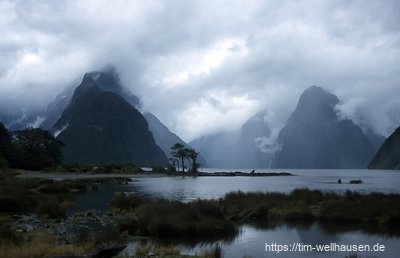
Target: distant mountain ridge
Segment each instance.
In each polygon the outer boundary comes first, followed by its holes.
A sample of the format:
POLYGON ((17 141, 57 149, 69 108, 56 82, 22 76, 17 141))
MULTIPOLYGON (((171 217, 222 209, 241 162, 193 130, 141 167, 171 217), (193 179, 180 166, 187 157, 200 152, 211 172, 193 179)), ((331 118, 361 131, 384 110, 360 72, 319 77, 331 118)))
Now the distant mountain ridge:
POLYGON ((277 143, 281 145, 281 150, 276 153, 272 163, 272 167, 277 168, 329 168, 333 169, 350 168, 365 168, 372 157, 375 151, 374 147, 366 135, 362 132, 361 128, 348 119, 340 119, 334 108, 338 104, 339 100, 336 96, 320 87, 312 86, 304 91, 300 98, 296 108, 279 134, 277 143))
POLYGON ((59 94, 56 97, 52 102, 48 104, 46 111, 45 117, 40 126, 41 127, 47 130, 52 128, 61 116, 63 112, 68 106, 69 105, 76 87, 75 85, 71 85, 65 89, 59 94))
POLYGON ((271 136, 271 131, 265 119, 268 111, 264 110, 255 114, 246 121, 238 131, 217 134, 204 136, 189 143, 191 145, 202 153, 206 159, 210 167, 225 168, 252 168, 256 169, 263 168, 269 168, 273 153, 265 152, 261 149, 257 140, 261 141, 271 136))
POLYGON ((368 166, 369 169, 391 169, 400 170, 400 126, 389 136, 381 147, 375 155, 368 166))

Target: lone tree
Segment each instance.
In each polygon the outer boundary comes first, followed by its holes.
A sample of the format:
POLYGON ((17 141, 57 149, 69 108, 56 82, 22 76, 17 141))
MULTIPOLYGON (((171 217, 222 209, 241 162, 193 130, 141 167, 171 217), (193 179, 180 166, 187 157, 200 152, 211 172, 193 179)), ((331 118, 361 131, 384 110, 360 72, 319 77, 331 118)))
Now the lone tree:
POLYGON ((171 148, 171 155, 179 162, 175 162, 177 165, 177 169, 179 172, 179 165, 181 169, 181 172, 184 172, 186 167, 185 166, 186 153, 186 149, 184 145, 180 143, 175 143, 171 148))
POLYGON ((189 172, 197 172, 197 171, 200 166, 199 162, 197 164, 197 160, 199 153, 200 152, 196 152, 196 150, 191 148, 187 148, 181 143, 175 143, 171 148, 171 154, 173 158, 169 160, 172 164, 172 165, 176 167, 179 172, 180 168, 182 173, 183 173, 187 167, 186 164, 188 164, 190 168, 189 172))
POLYGON ((197 172, 197 171, 201 164, 197 163, 197 158, 200 153, 193 149, 188 148, 187 150, 186 148, 186 156, 189 161, 191 169, 189 170, 192 172, 197 172))

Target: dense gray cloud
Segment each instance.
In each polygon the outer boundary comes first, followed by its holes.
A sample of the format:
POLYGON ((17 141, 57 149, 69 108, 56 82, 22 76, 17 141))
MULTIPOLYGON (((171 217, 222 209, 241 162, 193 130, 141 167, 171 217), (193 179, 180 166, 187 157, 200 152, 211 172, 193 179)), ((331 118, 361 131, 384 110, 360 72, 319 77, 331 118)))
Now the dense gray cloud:
POLYGON ((299 96, 304 89, 312 85, 319 85, 336 94, 342 102, 337 108, 342 117, 348 117, 359 123, 368 123, 384 135, 388 135, 393 128, 400 125, 400 96, 398 92, 400 81, 400 2, 395 0, 357 1, 186 1, 173 0, 167 1, 4 1, 0 2, 0 108, 20 108, 41 109, 66 87, 83 76, 86 71, 94 70, 108 64, 114 65, 119 72, 123 83, 130 91, 141 98, 144 109, 155 113, 162 121, 186 140, 192 139, 204 134, 237 129, 248 117, 260 110, 267 108, 272 129, 278 131, 295 107, 299 96))

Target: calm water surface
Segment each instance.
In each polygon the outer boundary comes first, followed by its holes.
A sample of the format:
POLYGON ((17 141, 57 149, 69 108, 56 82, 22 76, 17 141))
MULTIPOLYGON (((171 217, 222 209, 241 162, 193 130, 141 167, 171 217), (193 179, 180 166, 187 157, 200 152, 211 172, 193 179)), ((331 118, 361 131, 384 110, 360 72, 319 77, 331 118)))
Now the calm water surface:
MULTIPOLYGON (((74 210, 92 209, 105 210, 116 192, 132 192, 139 195, 153 197, 161 197, 183 201, 188 201, 200 198, 205 199, 219 198, 232 191, 243 191, 282 192, 287 193, 297 188, 305 188, 342 193, 348 190, 364 193, 376 192, 391 193, 400 193, 400 171, 358 170, 270 170, 266 171, 259 170, 258 172, 290 172, 296 176, 262 177, 157 177, 140 178, 126 185, 112 185, 102 188, 98 191, 81 194, 74 210), (349 184, 349 180, 362 179, 362 184, 349 184), (340 177, 342 184, 336 183, 340 177)), ((309 244, 327 244, 331 243, 344 244, 368 244, 372 246, 377 243, 385 245, 385 251, 380 253, 374 252, 369 253, 358 252, 359 257, 400 257, 400 240, 399 235, 378 234, 367 230, 352 227, 351 225, 341 229, 342 225, 312 223, 307 225, 289 225, 285 224, 272 227, 255 227, 246 225, 241 227, 241 233, 233 240, 219 242, 223 250, 223 258, 242 258, 245 254, 255 258, 260 257, 346 257, 350 252, 285 252, 278 253, 265 251, 265 243, 290 244, 296 243, 309 244)), ((202 243, 198 243, 189 247, 183 245, 185 252, 189 254, 200 254, 212 245, 202 243)), ((212 171, 220 171, 224 172, 237 171, 250 172, 250 170, 242 170, 211 169, 203 172, 212 171)), ((138 243, 134 242, 129 245, 125 252, 131 253, 138 243)), ((400 207, 393 207, 394 210, 400 207)))
MULTIPOLYGON (((366 170, 284 170, 293 174, 294 176, 248 177, 171 177, 149 178, 142 178, 137 182, 131 182, 128 190, 139 194, 156 196, 183 201, 193 200, 198 198, 205 199, 210 199, 223 197, 227 193, 233 191, 245 191, 280 192, 287 193, 297 188, 303 188, 316 189, 324 191, 332 191, 338 193, 343 193, 347 190, 357 191, 363 193, 377 192, 390 193, 400 193, 400 171, 366 170), (349 180, 360 179, 364 182, 361 184, 349 184, 349 180), (336 182, 341 178, 342 184, 336 182)), ((250 170, 207 169, 206 171, 220 171, 224 172, 235 171, 239 171, 250 172, 250 170)), ((282 172, 283 170, 260 170, 258 172, 282 172)))

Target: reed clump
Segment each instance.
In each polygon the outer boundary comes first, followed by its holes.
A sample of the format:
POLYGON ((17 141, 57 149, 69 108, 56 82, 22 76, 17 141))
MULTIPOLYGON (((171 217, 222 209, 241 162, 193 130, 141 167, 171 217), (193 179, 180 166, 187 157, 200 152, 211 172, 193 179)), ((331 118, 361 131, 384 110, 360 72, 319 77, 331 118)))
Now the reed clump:
POLYGON ((130 234, 137 235, 143 235, 161 237, 173 237, 208 238, 218 236, 235 235, 237 231, 236 226, 224 216, 219 207, 214 201, 197 201, 186 203, 161 199, 152 200, 148 199, 138 204, 135 197, 121 196, 116 199, 124 199, 121 201, 115 201, 113 205, 118 205, 122 202, 127 203, 133 203, 134 207, 133 212, 130 206, 125 208, 132 211, 132 215, 127 219, 120 221, 119 226, 122 231, 127 230, 130 234), (132 201, 127 201, 126 198, 132 198, 132 201))
POLYGON ((277 193, 253 193, 233 192, 226 194, 224 198, 216 200, 199 200, 186 203, 182 202, 163 199, 150 199, 142 198, 132 195, 119 195, 113 202, 113 207, 119 211, 128 212, 129 216, 119 222, 120 230, 129 232, 129 234, 162 237, 193 237, 233 236, 237 231, 236 225, 253 221, 288 221, 295 220, 353 222, 363 224, 393 227, 400 227, 400 211, 392 208, 400 206, 400 195, 375 193, 365 195, 349 191, 342 195, 307 189, 296 189, 289 194, 277 193))
POLYGON ((398 226, 400 225, 400 211, 392 207, 400 207, 400 195, 396 194, 387 194, 379 193, 361 194, 349 191, 342 195, 315 190, 303 189, 296 189, 289 194, 269 193, 250 193, 234 192, 228 194, 218 202, 222 205, 225 216, 237 220, 270 220, 275 219, 290 220, 294 219, 299 220, 312 220, 365 223, 371 224, 398 226))

